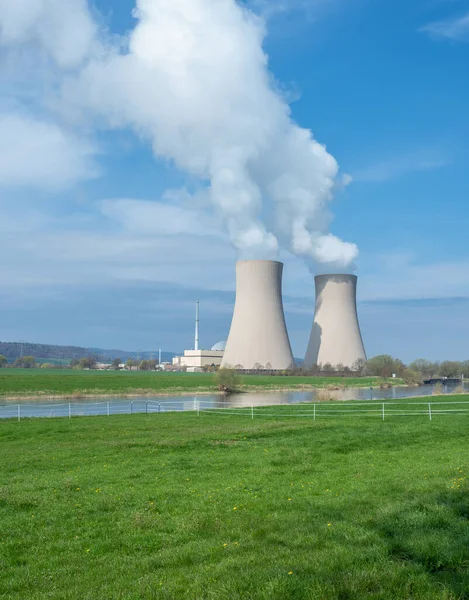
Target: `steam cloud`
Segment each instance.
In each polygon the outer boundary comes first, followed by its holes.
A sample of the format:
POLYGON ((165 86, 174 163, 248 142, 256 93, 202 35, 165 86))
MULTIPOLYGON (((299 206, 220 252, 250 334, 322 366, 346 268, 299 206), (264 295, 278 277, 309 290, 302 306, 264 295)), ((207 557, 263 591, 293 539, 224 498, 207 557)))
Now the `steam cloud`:
MULTIPOLYGON (((83 21, 82 35, 74 34, 81 44, 74 54, 67 44, 65 52, 47 38, 46 48, 59 66, 70 70, 61 91, 61 106, 71 116, 93 115, 98 123, 112 128, 131 127, 152 144, 155 156, 169 160, 207 185, 211 201, 226 225, 232 242, 243 257, 274 258, 281 246, 306 259, 318 271, 350 269, 358 254, 357 245, 344 242, 329 232, 331 217, 329 209, 338 176, 338 163, 313 137, 311 131, 301 128, 292 121, 289 106, 276 89, 268 69, 268 59, 263 50, 264 22, 236 0, 138 0, 133 14, 138 23, 127 38, 113 44, 99 38, 97 25, 92 21, 81 0, 34 0, 39 16, 27 29, 29 37, 44 38, 42 23, 51 16, 44 7, 54 10, 60 5, 74 6, 83 21)), ((6 31, 10 37, 23 35, 10 26, 6 31)), ((60 28, 57 32, 57 44, 65 44, 60 28)))

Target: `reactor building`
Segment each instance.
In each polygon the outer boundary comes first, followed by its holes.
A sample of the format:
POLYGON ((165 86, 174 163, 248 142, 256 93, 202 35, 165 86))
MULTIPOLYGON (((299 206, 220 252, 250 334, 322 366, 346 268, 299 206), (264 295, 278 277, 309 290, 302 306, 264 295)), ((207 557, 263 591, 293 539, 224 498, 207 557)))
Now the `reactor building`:
POLYGON ((359 325, 356 304, 357 276, 344 274, 330 274, 315 276, 316 301, 314 321, 304 363, 306 367, 328 363, 335 366, 340 364, 347 367, 351 367, 359 359, 367 360, 359 325))
POLYGON ((283 263, 266 260, 238 261, 236 268, 236 298, 231 326, 221 367, 231 367, 244 370, 261 369, 283 370, 289 368, 294 362, 284 316, 282 297, 282 283, 283 263))

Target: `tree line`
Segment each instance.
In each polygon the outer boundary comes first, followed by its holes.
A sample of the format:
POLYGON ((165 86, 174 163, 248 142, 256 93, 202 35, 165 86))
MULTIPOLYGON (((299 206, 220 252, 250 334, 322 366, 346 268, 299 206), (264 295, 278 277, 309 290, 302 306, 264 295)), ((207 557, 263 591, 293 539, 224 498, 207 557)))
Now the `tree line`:
MULTIPOLYGON (((4 355, 0 355, 0 368, 28 368, 61 369, 74 369, 79 370, 88 369, 90 370, 98 368, 98 361, 96 357, 92 356, 85 357, 78 359, 73 359, 66 365, 58 365, 47 362, 39 363, 34 356, 25 356, 18 358, 10 364, 4 355)), ((146 371, 155 370, 158 365, 158 360, 137 360, 129 358, 124 364, 120 358, 116 358, 110 363, 109 367, 114 370, 120 370, 122 363, 128 369, 146 371)))
MULTIPOLYGON (((469 360, 463 361, 452 361, 434 362, 424 359, 417 359, 407 365, 402 361, 389 355, 378 355, 366 361, 359 359, 350 367, 339 364, 334 366, 328 363, 307 368, 301 365, 293 365, 285 371, 271 371, 271 365, 257 365, 250 372, 254 373, 263 372, 271 372, 276 375, 292 375, 353 376, 373 376, 385 378, 390 378, 394 375, 410 383, 419 383, 425 379, 436 378, 469 378, 469 360)), ((96 369, 98 362, 96 357, 90 356, 71 360, 69 365, 56 365, 46 362, 41 364, 32 356, 23 356, 10 363, 4 355, 0 355, 0 368, 36 368, 79 369, 96 369)), ((158 365, 158 360, 137 360, 130 358, 124 363, 119 358, 115 358, 109 366, 116 371, 124 364, 127 369, 146 371, 155 370, 158 365)), ((245 371, 241 365, 235 365, 234 370, 245 371)))

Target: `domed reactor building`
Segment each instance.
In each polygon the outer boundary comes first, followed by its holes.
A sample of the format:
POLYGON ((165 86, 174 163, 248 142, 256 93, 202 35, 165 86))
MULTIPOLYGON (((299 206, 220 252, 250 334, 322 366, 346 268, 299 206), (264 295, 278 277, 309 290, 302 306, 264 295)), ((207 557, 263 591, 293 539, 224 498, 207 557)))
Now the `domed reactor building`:
POLYGON ((335 366, 340 364, 350 368, 359 359, 367 360, 359 325, 356 302, 357 276, 345 274, 330 274, 315 276, 316 300, 315 315, 304 363, 306 367, 328 363, 335 366))
POLYGON ((248 261, 239 261, 236 266, 236 298, 231 326, 221 366, 236 368, 242 370, 264 369, 281 370, 288 369, 294 362, 284 316, 282 297, 282 283, 283 263, 265 260, 250 260, 248 261))

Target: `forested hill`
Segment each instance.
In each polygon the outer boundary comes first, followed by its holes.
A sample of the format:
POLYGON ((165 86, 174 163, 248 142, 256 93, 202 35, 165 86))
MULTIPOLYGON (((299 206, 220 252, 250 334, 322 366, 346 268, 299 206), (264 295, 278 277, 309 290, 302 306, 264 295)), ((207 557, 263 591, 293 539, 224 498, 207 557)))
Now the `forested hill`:
MULTIPOLYGON (((158 358, 158 352, 133 352, 121 350, 110 350, 95 348, 87 348, 72 346, 66 346, 43 344, 37 344, 25 342, 0 342, 0 354, 6 357, 10 363, 22 356, 32 356, 39 360, 47 359, 48 361, 57 363, 68 362, 73 359, 79 359, 85 357, 93 356, 99 361, 107 362, 119 357, 125 362, 129 358, 139 358, 141 359, 158 358)), ((162 352, 162 361, 171 361, 175 354, 167 352, 162 352)))

